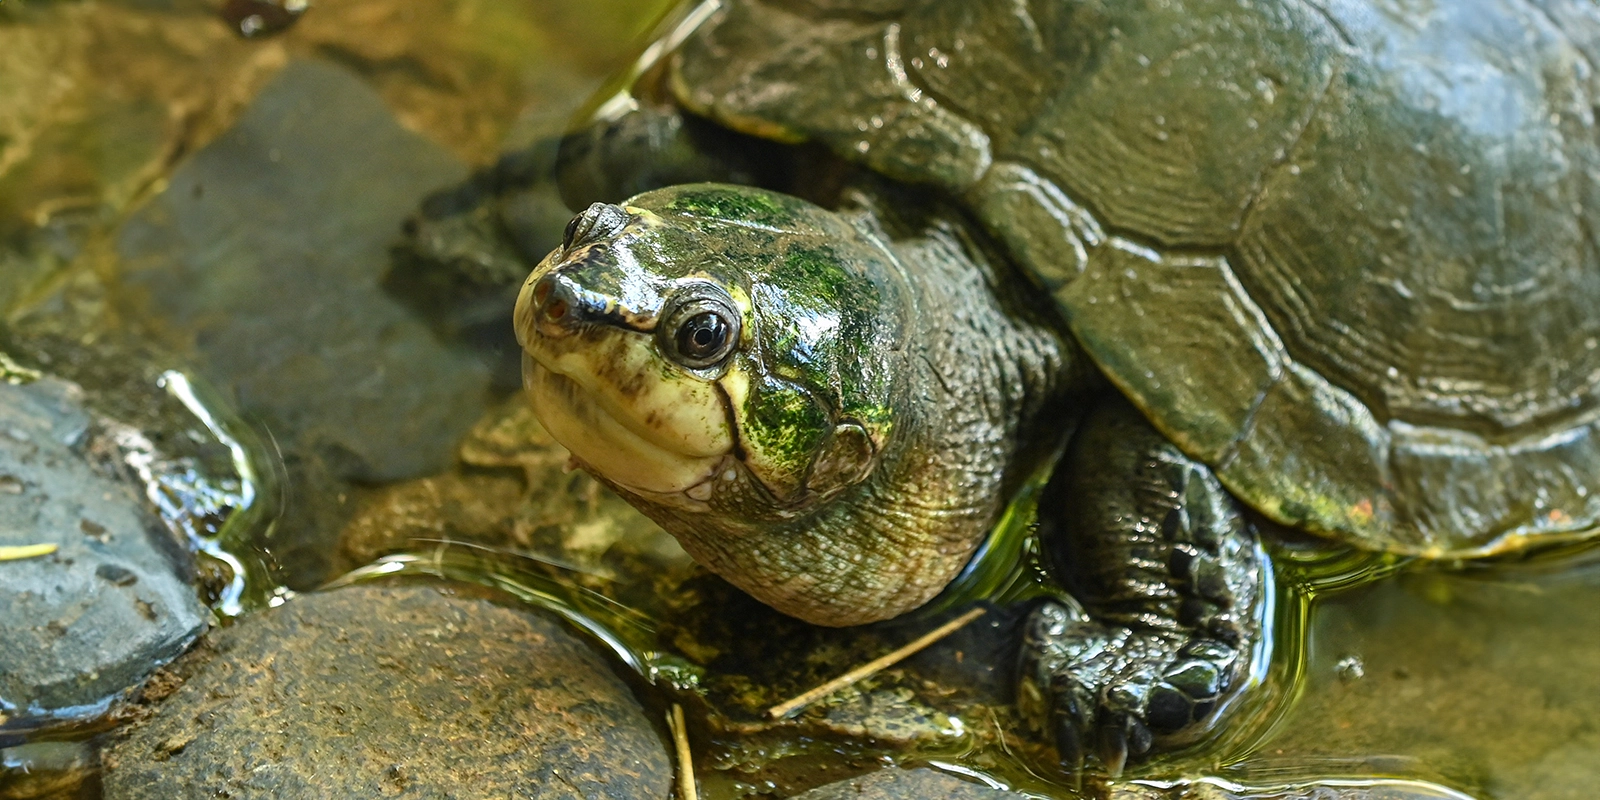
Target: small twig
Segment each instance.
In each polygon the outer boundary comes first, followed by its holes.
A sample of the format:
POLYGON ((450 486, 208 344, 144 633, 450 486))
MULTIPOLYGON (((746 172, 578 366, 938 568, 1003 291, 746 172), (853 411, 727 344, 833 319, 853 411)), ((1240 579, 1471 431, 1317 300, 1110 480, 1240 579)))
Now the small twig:
POLYGON ((683 712, 681 705, 674 703, 668 718, 669 726, 674 739, 678 765, 679 800, 697 800, 698 796, 691 754, 683 712))
POLYGON ((0 546, 0 562, 25 559, 49 555, 57 551, 58 546, 52 543, 17 546, 0 546))
POLYGON ((772 707, 767 712, 768 718, 776 720, 893 665, 949 635, 985 613, 985 609, 979 606, 950 621, 906 645, 785 702, 772 707))

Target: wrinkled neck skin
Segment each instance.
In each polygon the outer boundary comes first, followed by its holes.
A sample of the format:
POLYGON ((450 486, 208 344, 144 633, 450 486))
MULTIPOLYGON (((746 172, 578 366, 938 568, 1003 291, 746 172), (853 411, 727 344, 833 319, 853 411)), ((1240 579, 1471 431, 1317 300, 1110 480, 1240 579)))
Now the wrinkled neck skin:
MULTIPOLYGON (((828 498, 754 522, 715 513, 706 514, 658 504, 614 486, 675 535, 693 558, 770 606, 816 624, 834 626, 861 624, 897 616, 927 603, 961 571, 1021 483, 1069 432, 1078 404, 1071 401, 1084 382, 1082 363, 1046 294, 975 242, 961 226, 941 219, 923 220, 908 231, 898 222, 888 230, 879 215, 858 211, 845 214, 893 253, 910 299, 897 352, 900 379, 894 393, 895 420, 873 470, 863 481, 828 498)), ((762 492, 740 469, 739 491, 762 492)))

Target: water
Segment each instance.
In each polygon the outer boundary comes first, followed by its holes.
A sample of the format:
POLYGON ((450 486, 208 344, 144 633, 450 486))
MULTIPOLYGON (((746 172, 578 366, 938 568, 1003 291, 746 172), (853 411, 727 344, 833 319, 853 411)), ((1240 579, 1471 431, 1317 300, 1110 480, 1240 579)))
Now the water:
MULTIPOLYGON (((203 553, 206 598, 223 619, 281 603, 327 582, 440 578, 489 586, 507 603, 539 606, 567 619, 640 679, 647 705, 685 704, 706 797, 781 796, 892 762, 929 764, 1049 797, 1077 797, 1018 719, 1007 695, 1019 601, 1053 591, 1028 558, 994 561, 1018 568, 974 573, 957 594, 1000 601, 982 620, 904 664, 822 703, 822 711, 779 724, 764 721, 763 709, 912 638, 941 619, 943 606, 892 624, 845 631, 817 629, 779 617, 696 570, 666 536, 584 475, 564 472, 564 458, 514 398, 515 364, 497 317, 429 317, 383 279, 396 224, 429 190, 457 182, 498 155, 550 136, 607 78, 631 62, 661 0, 538 3, 369 0, 317 5, 281 34, 242 39, 210 5, 197 2, 0 2, 0 345, 24 364, 84 382, 103 411, 138 430, 193 429, 209 442, 179 459, 145 461, 151 497, 203 553), (371 191, 338 199, 345 218, 307 210, 325 173, 359 166, 371 191), (222 217, 184 204, 201 197, 230 199, 222 217)), ((1273 615, 1278 649, 1249 705, 1214 742, 1130 774, 1151 784, 1209 776, 1221 785, 1272 786, 1385 777, 1431 781, 1480 798, 1589 798, 1600 774, 1600 561, 1585 549, 1456 570, 1292 543, 1270 545, 1283 571, 1273 615)), ((0 789, 83 768, 100 724, 51 731, 5 753, 0 789)), ((1027 505, 1016 507, 998 549, 1029 550, 1027 505)), ((553 214, 532 198, 527 214, 553 214)))
POLYGON ((1592 796, 1600 759, 1593 714, 1600 699, 1600 677, 1593 667, 1600 653, 1595 637, 1597 576, 1593 550, 1455 571, 1419 569, 1317 598, 1311 610, 1303 678, 1294 704, 1254 751, 1229 766, 1239 775, 1263 776, 1318 769, 1417 776, 1458 787, 1480 797, 1578 798, 1592 796))

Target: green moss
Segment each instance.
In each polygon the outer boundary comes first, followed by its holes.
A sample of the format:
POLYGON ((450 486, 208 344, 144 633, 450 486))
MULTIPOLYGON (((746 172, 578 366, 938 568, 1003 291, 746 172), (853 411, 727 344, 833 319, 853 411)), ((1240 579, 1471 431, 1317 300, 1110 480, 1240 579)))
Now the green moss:
POLYGON ((742 416, 744 440, 750 457, 759 463, 768 476, 780 478, 781 482, 796 485, 803 478, 812 456, 831 427, 830 421, 811 395, 801 387, 784 381, 768 378, 753 387, 742 416))
POLYGON ((725 221, 741 222, 782 229, 792 226, 799 218, 799 210, 793 205, 798 203, 768 192, 729 186, 693 186, 681 189, 663 208, 668 211, 725 221))
MULTIPOLYGON (((811 308, 834 308, 845 311, 840 302, 859 290, 872 288, 869 282, 843 268, 840 258, 830 246, 792 246, 774 267, 769 277, 773 283, 785 288, 792 301, 802 303, 811 308)), ((868 298, 857 298, 854 303, 868 298)))

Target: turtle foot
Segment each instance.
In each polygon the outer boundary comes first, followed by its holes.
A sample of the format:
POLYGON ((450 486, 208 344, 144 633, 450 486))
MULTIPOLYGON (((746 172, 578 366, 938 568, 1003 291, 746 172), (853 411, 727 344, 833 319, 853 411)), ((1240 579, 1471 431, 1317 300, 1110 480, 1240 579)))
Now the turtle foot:
POLYGON ((1127 764, 1143 760, 1158 750, 1171 749, 1196 741, 1213 728, 1221 711, 1245 681, 1250 658, 1236 643, 1171 631, 1141 630, 1101 622, 1058 602, 1048 601, 1034 611, 1025 629, 1022 680, 1024 709, 1039 730, 1054 735, 1063 769, 1076 773, 1092 755, 1110 777, 1119 776, 1127 764))
POLYGON ((1266 656, 1262 622, 1271 588, 1270 565, 1251 525, 1209 468, 1165 440, 1123 399, 1104 401, 1086 420, 1039 504, 1039 537, 1055 576, 1076 601, 1047 602, 1034 611, 1025 633, 1021 679, 1023 707, 1041 730, 1054 734, 1064 766, 1078 770, 1091 754, 1111 776, 1157 752, 1192 745, 1214 728, 1231 700, 1247 682, 1254 662, 1266 656))

